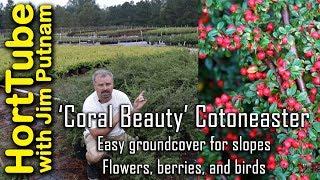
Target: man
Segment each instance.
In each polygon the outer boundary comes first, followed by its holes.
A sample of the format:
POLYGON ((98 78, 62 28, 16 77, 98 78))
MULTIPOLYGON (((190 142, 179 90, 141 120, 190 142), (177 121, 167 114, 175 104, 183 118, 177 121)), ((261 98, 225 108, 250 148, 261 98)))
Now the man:
POLYGON ((119 113, 120 105, 125 104, 131 105, 131 113, 139 112, 146 102, 147 100, 143 97, 144 92, 142 91, 140 95, 136 98, 134 102, 133 107, 127 95, 119 90, 114 89, 113 74, 107 70, 101 69, 96 71, 95 71, 92 77, 93 84, 95 91, 89 96, 88 96, 83 105, 83 112, 87 113, 92 112, 98 113, 101 112, 108 112, 109 105, 111 105, 113 114, 112 123, 112 128, 107 127, 105 128, 97 128, 97 122, 93 119, 91 128, 87 128, 84 132, 84 138, 87 150, 86 157, 88 164, 87 173, 89 179, 97 179, 99 175, 98 171, 95 165, 106 156, 106 152, 97 152, 97 136, 104 136, 106 140, 127 141, 135 140, 125 132, 119 125, 119 113))

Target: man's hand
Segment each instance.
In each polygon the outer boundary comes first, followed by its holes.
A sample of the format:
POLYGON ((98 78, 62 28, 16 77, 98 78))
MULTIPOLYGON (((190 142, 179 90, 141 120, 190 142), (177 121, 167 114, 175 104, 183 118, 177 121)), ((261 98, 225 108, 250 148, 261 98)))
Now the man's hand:
POLYGON ((135 100, 133 106, 133 112, 139 112, 143 106, 144 106, 147 101, 144 97, 144 92, 143 90, 135 100))

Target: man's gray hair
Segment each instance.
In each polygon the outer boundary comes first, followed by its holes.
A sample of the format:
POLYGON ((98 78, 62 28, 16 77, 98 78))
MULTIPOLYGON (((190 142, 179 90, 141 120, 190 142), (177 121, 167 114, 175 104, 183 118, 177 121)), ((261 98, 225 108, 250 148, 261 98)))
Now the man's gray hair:
POLYGON ((104 69, 99 69, 95 71, 92 76, 92 82, 95 83, 95 79, 98 75, 103 77, 110 76, 112 79, 113 81, 113 75, 111 71, 104 69))

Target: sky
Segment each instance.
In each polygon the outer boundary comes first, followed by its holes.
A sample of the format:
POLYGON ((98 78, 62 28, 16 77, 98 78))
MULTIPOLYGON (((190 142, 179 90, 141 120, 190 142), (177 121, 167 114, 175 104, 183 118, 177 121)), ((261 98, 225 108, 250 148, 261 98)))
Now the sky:
MULTIPOLYGON (((32 3, 36 6, 43 3, 49 3, 55 5, 59 5, 63 6, 67 4, 68 0, 12 0, 15 2, 28 2, 32 1, 32 3)), ((116 5, 123 4, 124 2, 128 2, 132 0, 96 0, 96 3, 102 8, 111 6, 116 5)), ((0 2, 4 4, 4 6, 7 2, 7 0, 0 0, 0 2)), ((133 0, 135 3, 140 1, 142 0, 133 0)))

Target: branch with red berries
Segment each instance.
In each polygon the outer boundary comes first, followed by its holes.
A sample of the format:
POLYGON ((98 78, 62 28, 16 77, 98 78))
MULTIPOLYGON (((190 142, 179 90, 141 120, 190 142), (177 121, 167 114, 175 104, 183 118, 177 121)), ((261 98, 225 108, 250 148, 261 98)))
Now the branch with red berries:
MULTIPOLYGON (((220 89, 216 91, 213 87, 213 98, 211 102, 202 97, 203 103, 207 104, 207 112, 219 111, 222 107, 226 113, 249 112, 259 113, 266 112, 274 113, 286 109, 290 112, 310 112, 310 119, 305 122, 306 126, 299 128, 278 128, 269 132, 262 128, 252 129, 217 129, 203 128, 202 132, 207 136, 214 135, 218 138, 226 137, 230 141, 236 140, 240 135, 248 139, 259 138, 274 142, 275 154, 266 158, 267 168, 274 175, 281 178, 285 177, 305 179, 314 179, 320 178, 320 174, 311 170, 320 162, 319 150, 320 122, 320 96, 319 92, 320 84, 320 14, 320 0, 312 0, 289 1, 281 0, 248 0, 239 5, 227 0, 205 0, 198 26, 199 34, 199 60, 200 65, 204 64, 207 74, 216 79, 212 82, 220 82, 224 77, 232 82, 225 81, 223 85, 211 86, 220 89), (211 63, 219 55, 218 59, 225 59, 231 70, 238 70, 243 79, 239 82, 232 80, 230 72, 226 73, 225 63, 211 63)), ((228 151, 222 153, 222 157, 247 161, 252 161, 255 157, 228 151)), ((204 164, 211 162, 210 155, 203 153, 204 164)), ((200 114, 205 122, 207 118, 207 113, 200 114)), ((234 79, 239 78, 235 75, 234 79)))

